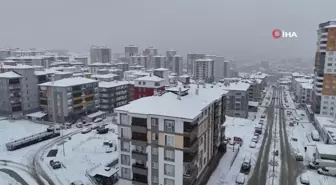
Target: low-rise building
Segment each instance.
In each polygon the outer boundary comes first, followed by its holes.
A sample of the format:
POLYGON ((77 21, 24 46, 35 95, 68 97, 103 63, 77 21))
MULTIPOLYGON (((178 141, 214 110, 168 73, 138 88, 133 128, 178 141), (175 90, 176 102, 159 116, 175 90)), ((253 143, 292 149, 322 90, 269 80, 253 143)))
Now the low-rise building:
POLYGON ((315 127, 319 133, 325 144, 329 144, 334 145, 336 144, 336 140, 335 136, 336 132, 336 120, 334 117, 330 117, 314 115, 314 121, 315 127))
POLYGON ((2 100, 0 103, 0 114, 3 115, 10 115, 11 118, 18 118, 23 116, 22 100, 21 93, 21 84, 22 76, 17 73, 10 71, 11 72, 0 73, 0 96, 2 100))
POLYGON ((155 91, 162 94, 165 89, 166 81, 162 78, 155 76, 150 73, 150 76, 145 76, 134 80, 134 95, 133 99, 135 100, 136 99, 143 98, 141 97, 153 96, 155 91))
POLYGON ((124 105, 130 102, 132 94, 131 93, 131 86, 130 82, 126 81, 112 81, 110 82, 99 82, 99 93, 100 105, 99 109, 106 112, 111 113, 113 112, 114 108, 116 108, 124 105))
POLYGON ((59 122, 63 122, 71 120, 77 118, 81 114, 89 113, 98 110, 99 106, 98 81, 90 79, 79 77, 74 77, 55 81, 47 82, 39 85, 40 95, 40 108, 47 114, 50 121, 59 122))
POLYGON ((209 176, 205 175, 209 170, 210 161, 215 158, 219 158, 224 153, 220 150, 221 140, 221 125, 225 120, 225 91, 219 88, 214 88, 209 86, 198 87, 192 83, 189 88, 180 87, 176 87, 161 95, 156 95, 135 100, 124 106, 114 109, 118 116, 118 132, 120 151, 119 176, 123 179, 127 180, 135 184, 150 184, 154 185, 167 184, 189 185, 197 181, 205 183, 209 176))
POLYGON ((249 100, 248 95, 248 90, 251 84, 240 81, 235 81, 237 82, 223 82, 225 83, 219 85, 222 89, 228 91, 226 99, 227 100, 226 105, 226 112, 228 116, 236 117, 247 118, 248 114, 248 110, 249 104, 248 105, 249 100))

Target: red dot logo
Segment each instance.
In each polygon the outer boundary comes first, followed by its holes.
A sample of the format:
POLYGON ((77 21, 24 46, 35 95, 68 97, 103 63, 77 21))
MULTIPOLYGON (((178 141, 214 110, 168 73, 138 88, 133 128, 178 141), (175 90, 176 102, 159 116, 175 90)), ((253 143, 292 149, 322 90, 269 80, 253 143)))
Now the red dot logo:
POLYGON ((272 32, 272 34, 273 38, 278 39, 282 37, 282 31, 279 29, 274 29, 272 32))

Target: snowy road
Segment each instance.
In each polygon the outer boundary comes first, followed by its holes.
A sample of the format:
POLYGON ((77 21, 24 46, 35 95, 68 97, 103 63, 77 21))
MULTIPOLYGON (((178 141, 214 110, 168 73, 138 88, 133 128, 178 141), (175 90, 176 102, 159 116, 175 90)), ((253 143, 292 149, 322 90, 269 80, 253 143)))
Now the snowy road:
MULTIPOLYGON (((248 185, 266 185, 267 180, 267 173, 269 165, 268 160, 269 162, 269 155, 268 155, 271 148, 272 138, 273 121, 274 117, 274 105, 275 101, 273 98, 271 102, 269 105, 269 108, 267 108, 267 127, 265 132, 264 137, 258 158, 256 163, 255 170, 254 170, 252 175, 248 182, 248 185)), ((275 90, 273 90, 273 97, 275 96, 275 90)))
POLYGON ((0 173, 4 173, 8 175, 14 179, 19 183, 22 185, 29 185, 19 174, 14 171, 10 169, 4 168, 0 168, 0 173))
POLYGON ((284 185, 291 185, 296 184, 296 179, 299 174, 301 174, 304 169, 304 166, 296 161, 291 151, 290 144, 288 140, 286 129, 286 123, 284 109, 283 98, 282 98, 284 90, 281 86, 278 91, 280 96, 280 105, 283 109, 280 109, 280 117, 279 115, 280 121, 280 144, 281 156, 280 154, 281 160, 281 173, 280 180, 279 184, 284 185))

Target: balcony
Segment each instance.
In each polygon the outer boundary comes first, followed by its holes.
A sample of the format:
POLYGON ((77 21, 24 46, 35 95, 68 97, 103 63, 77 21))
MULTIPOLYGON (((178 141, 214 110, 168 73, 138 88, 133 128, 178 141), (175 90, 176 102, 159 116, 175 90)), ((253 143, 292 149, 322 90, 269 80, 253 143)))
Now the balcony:
POLYGON ((146 164, 143 164, 135 163, 132 165, 132 169, 133 173, 135 173, 145 176, 149 175, 148 174, 148 167, 147 169, 146 164))
POLYGON ((189 185, 193 184, 196 179, 198 171, 197 166, 193 164, 189 163, 184 163, 183 166, 184 170, 183 175, 183 185, 189 185))
POLYGON ((9 79, 9 83, 10 85, 15 84, 20 84, 20 80, 18 79, 9 79))
POLYGON ((147 185, 148 183, 147 174, 145 175, 138 174, 133 171, 133 177, 132 181, 133 179, 133 184, 136 185, 147 185))
POLYGON ((74 101, 73 109, 74 108, 86 105, 86 107, 91 106, 87 104, 93 104, 93 101, 86 101, 88 102, 84 102, 77 104, 76 105, 74 101))
POLYGON ((197 150, 198 146, 198 142, 197 138, 195 138, 192 140, 190 140, 190 137, 184 137, 184 149, 185 151, 189 151, 193 152, 197 150))
POLYGON ((194 152, 183 152, 183 162, 192 162, 195 158, 196 160, 198 155, 198 151, 194 152))
POLYGON ((132 132, 132 144, 138 146, 146 146, 147 144, 147 134, 135 132, 132 132))
POLYGON ((131 125, 133 126, 146 127, 147 129, 147 119, 145 118, 140 118, 132 117, 132 120, 131 125))
POLYGON ((147 161, 147 153, 144 151, 133 150, 132 153, 132 159, 144 161, 147 161))
POLYGON ((198 124, 196 123, 193 124, 189 122, 184 122, 184 132, 187 133, 194 131, 197 132, 197 131, 198 130, 194 129, 198 127, 198 124))

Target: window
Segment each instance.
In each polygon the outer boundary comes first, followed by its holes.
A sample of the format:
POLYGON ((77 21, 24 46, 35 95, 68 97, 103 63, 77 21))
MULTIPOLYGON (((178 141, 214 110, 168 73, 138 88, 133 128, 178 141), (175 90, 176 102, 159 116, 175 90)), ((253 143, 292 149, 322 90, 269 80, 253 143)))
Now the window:
POLYGON ((141 82, 139 80, 138 84, 141 85, 141 82))
POLYGON ((130 156, 129 155, 121 154, 121 164, 126 165, 130 165, 130 156))
POLYGON ((126 125, 130 125, 128 119, 128 115, 126 114, 120 114, 120 123, 126 125))
POLYGON ((156 162, 152 162, 152 168, 154 169, 158 169, 158 163, 156 162))
POLYGON ((152 139, 153 141, 158 140, 158 134, 154 133, 152 133, 152 139))
POLYGON ((123 128, 122 126, 121 131, 121 137, 128 138, 129 138, 128 128, 123 127, 125 128, 123 128))
POLYGON ((146 85, 146 82, 143 82, 143 85, 146 85))
POLYGON ((332 66, 332 63, 329 63, 326 65, 331 66, 332 66))
POLYGON ((175 166, 173 165, 168 164, 164 164, 164 175, 170 176, 173 177, 175 176, 175 166))
POLYGON ((334 58, 330 57, 329 56, 328 61, 332 61, 333 59, 334 58))
POLYGON ((160 83, 159 82, 155 82, 154 86, 160 86, 160 83))
POLYGON ((158 126, 158 118, 151 118, 151 122, 152 126, 158 126))
POLYGON ((174 147, 175 146, 174 143, 174 136, 170 135, 165 135, 165 145, 168 146, 174 147))
POLYGON ((128 179, 132 178, 131 177, 131 173, 129 168, 121 167, 121 177, 128 179))
POLYGON ((164 160, 174 162, 175 154, 174 150, 166 149, 164 151, 164 160))
POLYGON ((153 176, 153 183, 159 183, 158 176, 153 176))
POLYGON ((152 147, 152 154, 154 155, 158 155, 158 148, 156 147, 152 147))
POLYGON ((121 142, 121 151, 128 152, 130 151, 130 142, 122 141, 121 142))
POLYGON ((175 121, 173 120, 164 120, 164 131, 169 132, 175 132, 175 121))
POLYGON ((164 178, 164 185, 175 185, 175 184, 174 180, 166 178, 164 178))

